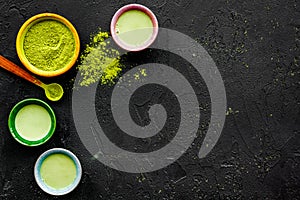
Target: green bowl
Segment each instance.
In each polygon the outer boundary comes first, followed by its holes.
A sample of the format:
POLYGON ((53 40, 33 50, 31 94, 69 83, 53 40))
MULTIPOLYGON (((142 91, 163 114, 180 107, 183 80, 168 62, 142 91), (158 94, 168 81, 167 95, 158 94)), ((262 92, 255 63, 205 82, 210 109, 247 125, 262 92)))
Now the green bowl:
POLYGON ((21 101, 14 106, 10 113, 8 121, 8 126, 11 133, 14 138, 20 143, 27 146, 37 146, 43 144, 49 140, 52 136, 55 130, 56 126, 56 118, 54 112, 50 106, 48 104, 41 100, 33 98, 29 98, 21 101), (15 122, 17 114, 24 107, 28 105, 37 105, 41 106, 46 109, 50 117, 51 121, 50 129, 49 130, 47 134, 42 138, 38 140, 29 140, 24 138, 18 133, 15 122))

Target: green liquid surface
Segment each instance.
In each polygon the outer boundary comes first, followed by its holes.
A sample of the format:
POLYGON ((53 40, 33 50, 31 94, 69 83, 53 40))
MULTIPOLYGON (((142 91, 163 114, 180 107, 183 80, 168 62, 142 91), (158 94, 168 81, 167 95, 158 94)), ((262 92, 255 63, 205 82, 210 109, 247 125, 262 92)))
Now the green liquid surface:
POLYGON ((37 68, 44 71, 55 71, 60 69, 66 66, 72 59, 74 55, 75 51, 75 40, 73 35, 69 28, 60 22, 55 20, 43 20, 38 22, 30 27, 25 35, 23 47, 26 57, 31 64, 37 68))
POLYGON ((127 45, 136 47, 141 45, 148 41, 151 37, 153 33, 153 25, 150 17, 145 13, 141 11, 137 10, 130 10, 126 12, 125 12, 121 15, 117 21, 116 26, 116 31, 121 41, 127 44, 127 45))
POLYGON ((15 121, 15 126, 17 131, 21 137, 27 140, 32 141, 36 141, 41 139, 45 137, 48 133, 51 127, 51 118, 47 110, 43 107, 38 105, 32 104, 31 105, 27 105, 20 109, 16 116, 15 121))
POLYGON ((45 184, 55 189, 62 189, 72 184, 76 178, 76 167, 74 162, 69 156, 59 153, 55 154, 53 154, 47 157, 42 163, 40 171, 41 177, 45 184))

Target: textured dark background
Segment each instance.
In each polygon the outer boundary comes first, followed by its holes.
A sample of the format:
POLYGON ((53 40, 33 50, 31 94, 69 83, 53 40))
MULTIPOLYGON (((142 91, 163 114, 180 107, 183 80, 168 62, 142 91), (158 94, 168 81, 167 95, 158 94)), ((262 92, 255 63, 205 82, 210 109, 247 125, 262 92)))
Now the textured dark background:
MULTIPOLYGON (((90 35, 100 27, 105 31, 109 31, 110 20, 117 9, 126 4, 136 2, 148 6, 157 16, 160 26, 176 30, 188 35, 199 42, 210 54, 216 63, 224 79, 228 101, 228 113, 224 129, 218 143, 213 150, 206 158, 199 160, 197 154, 209 122, 210 103, 205 85, 200 77, 193 74, 187 62, 169 53, 148 50, 137 54, 130 54, 123 60, 129 66, 151 62, 160 62, 179 69, 190 80, 191 84, 198 85, 201 119, 198 137, 192 146, 178 161, 164 169, 155 172, 142 174, 128 174, 111 169, 92 159, 80 141, 74 126, 71 109, 72 80, 76 74, 75 67, 64 75, 56 78, 42 79, 46 82, 60 82, 66 91, 62 100, 56 103, 50 102, 45 98, 42 90, 31 84, 5 71, 0 68, 0 199, 48 199, 55 198, 42 192, 35 182, 33 175, 33 166, 39 155, 48 149, 55 147, 67 148, 76 154, 81 161, 84 170, 81 183, 76 190, 61 199, 244 199, 300 199, 300 69, 299 65, 300 45, 300 3, 295 0, 235 1, 193 0, 109 1, 99 0, 75 1, 67 0, 62 1, 0 0, 0 54, 20 65, 15 48, 15 39, 20 26, 33 15, 44 12, 52 12, 63 15, 73 23, 81 38, 82 48, 88 43, 90 35), (40 147, 28 148, 17 143, 11 136, 7 127, 7 120, 10 110, 18 101, 31 97, 39 98, 49 103, 56 112, 58 125, 55 135, 50 141, 40 147)), ((153 85, 148 88, 141 88, 132 99, 131 106, 135 106, 147 96, 152 96, 149 101, 155 103, 159 102, 176 105, 176 99, 164 88, 153 85)), ((99 111, 109 109, 101 103, 106 101, 112 88, 100 86, 98 91, 106 91, 99 95, 99 111)), ((142 149, 141 144, 133 140, 125 144, 111 135, 111 139, 117 144, 134 151, 142 149)), ((147 124, 146 106, 138 111, 143 118, 140 124, 147 124)), ((176 117, 169 122, 169 130, 176 130, 178 121, 176 117)), ((161 145, 166 144, 173 135, 166 135, 161 145)), ((154 141, 148 150, 159 148, 154 141)), ((107 131, 114 130, 108 126, 107 131)), ((105 121, 98 116, 99 121, 105 121)))

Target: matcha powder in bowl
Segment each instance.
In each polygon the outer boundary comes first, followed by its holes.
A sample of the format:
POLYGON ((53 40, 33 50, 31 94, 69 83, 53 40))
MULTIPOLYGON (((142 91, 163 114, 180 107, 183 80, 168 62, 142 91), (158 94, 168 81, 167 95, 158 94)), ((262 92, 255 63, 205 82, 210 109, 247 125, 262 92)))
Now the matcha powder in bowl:
POLYGON ((45 13, 34 16, 24 23, 18 34, 16 43, 18 56, 22 62, 29 70, 38 75, 49 77, 59 75, 65 72, 72 67, 75 63, 79 54, 80 47, 78 34, 70 22, 64 18, 58 15, 50 13, 45 13))
POLYGON ((27 58, 30 63, 34 66, 42 70, 47 71, 54 71, 62 68, 68 64, 73 56, 75 49, 75 41, 73 36, 70 30, 63 24, 55 20, 43 20, 30 28, 26 34, 24 40, 24 51, 27 58))

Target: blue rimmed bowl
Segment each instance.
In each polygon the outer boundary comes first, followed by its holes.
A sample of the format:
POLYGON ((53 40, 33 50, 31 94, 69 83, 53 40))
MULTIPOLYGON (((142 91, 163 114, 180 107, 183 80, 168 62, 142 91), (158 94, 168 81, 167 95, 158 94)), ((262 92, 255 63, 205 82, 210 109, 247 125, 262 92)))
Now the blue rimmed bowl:
POLYGON ((77 187, 80 182, 82 174, 82 168, 79 160, 73 153, 68 150, 61 148, 54 148, 49 150, 48 150, 41 155, 37 160, 34 169, 34 173, 35 179, 40 188, 45 192, 52 195, 59 196, 67 194, 71 192, 77 187), (72 183, 64 188, 56 189, 46 184, 41 175, 41 167, 46 158, 55 154, 62 154, 67 156, 74 162, 76 169, 76 177, 72 183))

